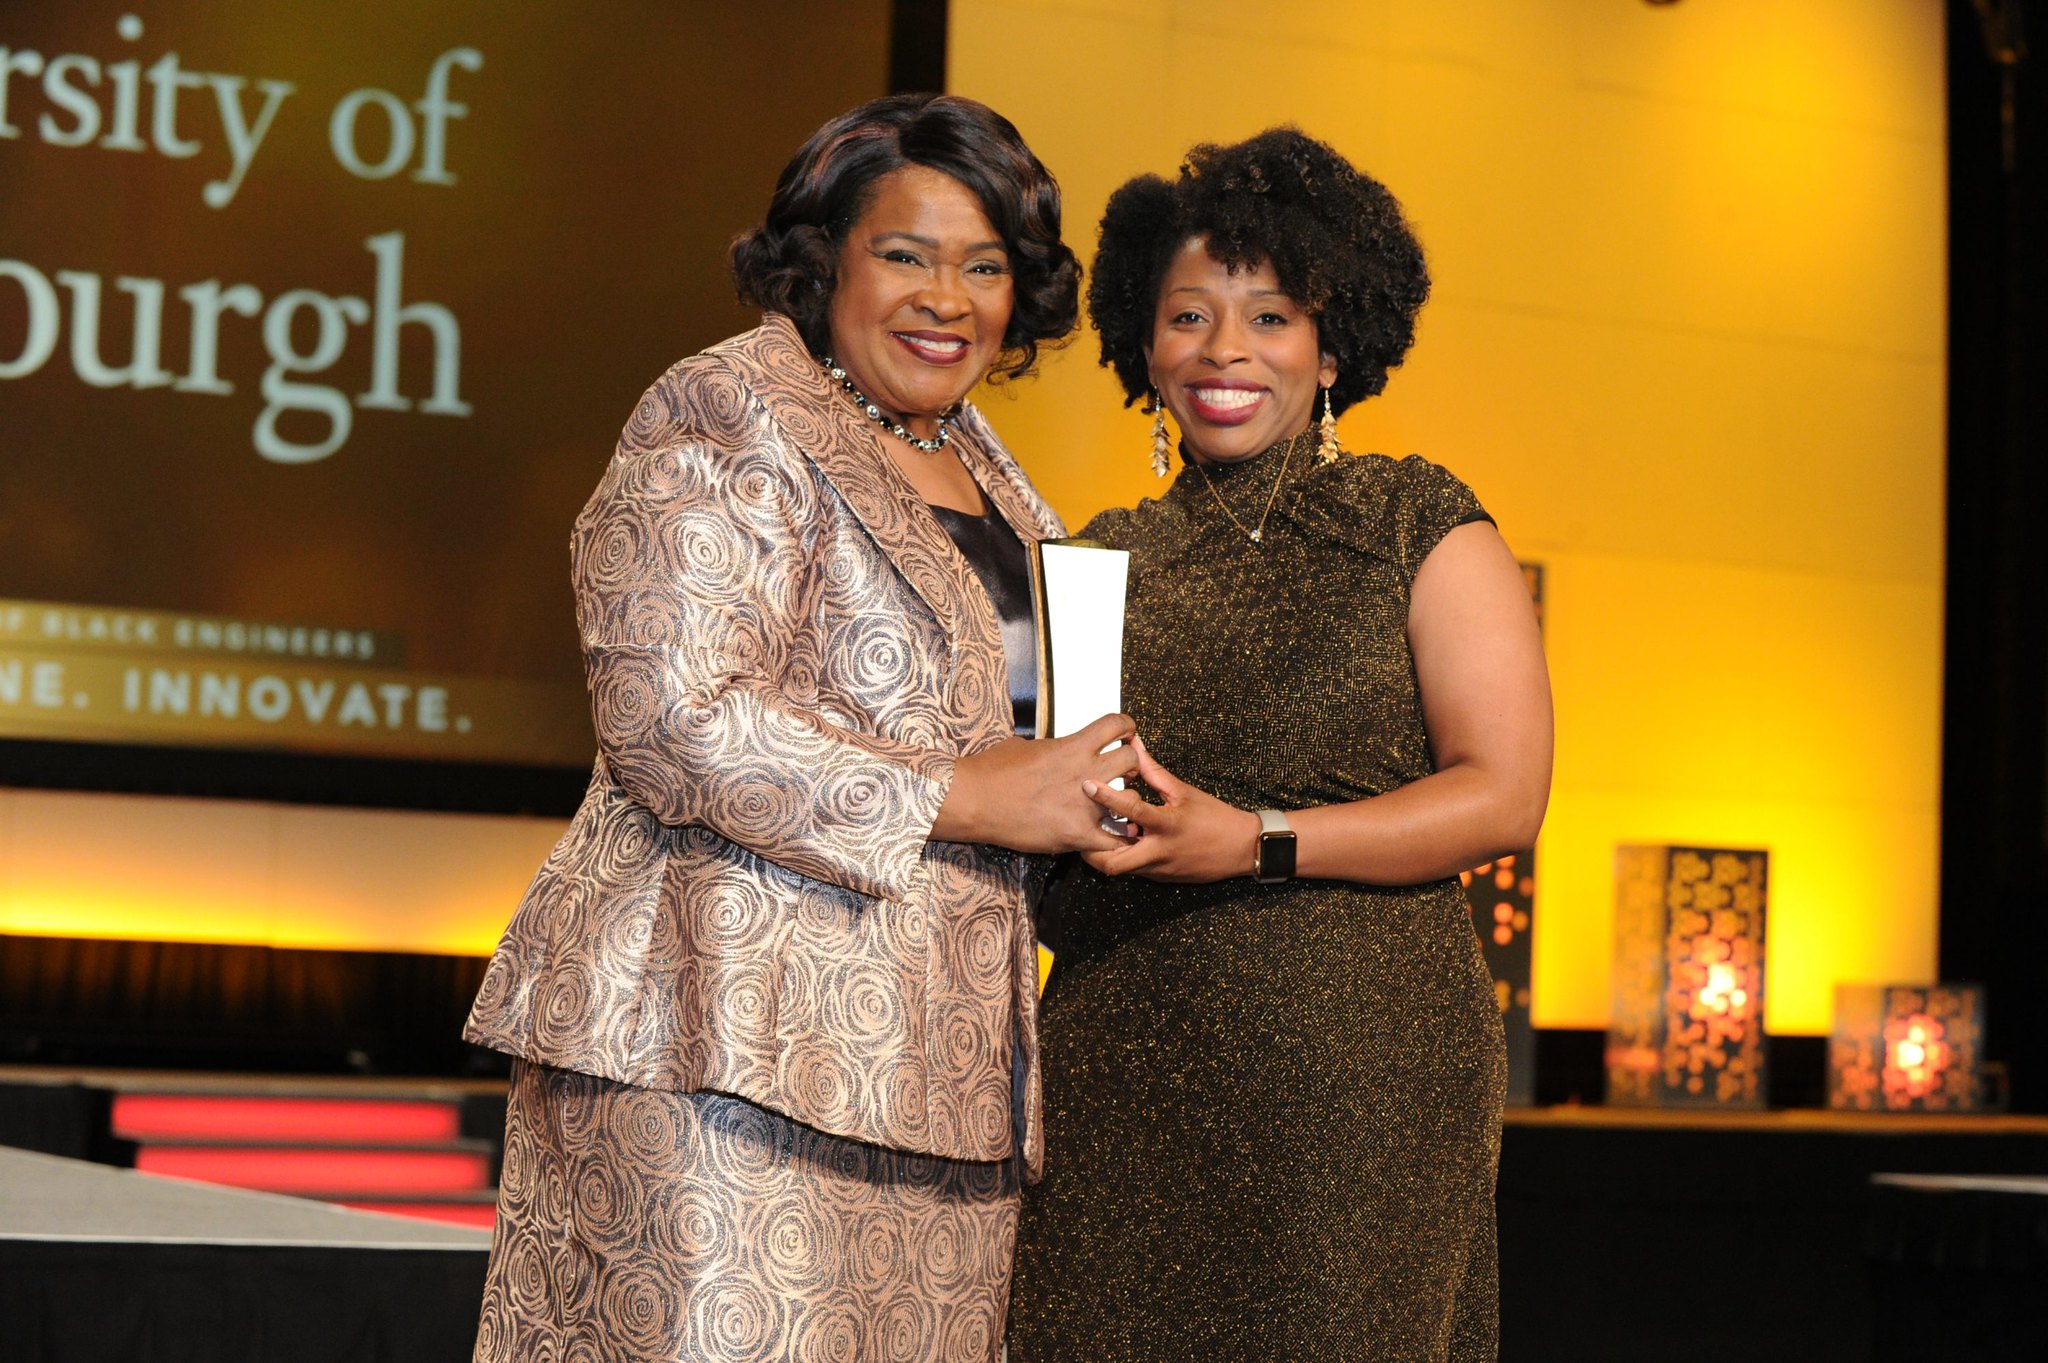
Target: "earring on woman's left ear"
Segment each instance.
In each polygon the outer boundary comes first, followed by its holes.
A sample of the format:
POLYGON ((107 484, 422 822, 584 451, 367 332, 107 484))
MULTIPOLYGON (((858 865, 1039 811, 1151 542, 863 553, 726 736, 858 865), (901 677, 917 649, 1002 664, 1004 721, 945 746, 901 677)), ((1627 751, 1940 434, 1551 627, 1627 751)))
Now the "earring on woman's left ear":
POLYGON ((1331 403, 1329 386, 1322 387, 1323 410, 1319 425, 1318 452, 1320 460, 1325 463, 1334 462, 1338 457, 1346 452, 1341 444, 1331 403))
POLYGON ((1151 467, 1156 477, 1164 479, 1171 471, 1171 445, 1163 407, 1156 390, 1150 394, 1149 406, 1155 417, 1152 434, 1151 467))

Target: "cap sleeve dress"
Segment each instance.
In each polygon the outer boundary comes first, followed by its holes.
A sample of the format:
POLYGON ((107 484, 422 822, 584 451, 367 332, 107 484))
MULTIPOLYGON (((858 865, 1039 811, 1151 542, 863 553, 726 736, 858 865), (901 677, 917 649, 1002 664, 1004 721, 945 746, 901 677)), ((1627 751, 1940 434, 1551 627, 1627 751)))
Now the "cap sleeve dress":
MULTIPOLYGON (((1047 1144, 1045 1182, 1026 1199, 1010 1320, 1014 1360, 1492 1360, 1497 1346, 1493 1193, 1506 1070, 1500 1014, 1457 879, 1394 888, 1328 881, 1177 886, 1076 870, 1050 896, 1058 964, 1040 1017, 1047 1144)), ((1427 459, 1362 456, 1322 465, 1298 449, 1256 545, 1248 537, 1276 480, 1276 451, 1210 475, 1189 466, 1162 499, 1100 516, 1082 533, 1133 553, 1125 654, 1124 699, 1154 755, 1178 776, 1241 808, 1293 808, 1378 796, 1433 771, 1406 625, 1412 581, 1425 556, 1458 524, 1487 517, 1468 487, 1427 459)))

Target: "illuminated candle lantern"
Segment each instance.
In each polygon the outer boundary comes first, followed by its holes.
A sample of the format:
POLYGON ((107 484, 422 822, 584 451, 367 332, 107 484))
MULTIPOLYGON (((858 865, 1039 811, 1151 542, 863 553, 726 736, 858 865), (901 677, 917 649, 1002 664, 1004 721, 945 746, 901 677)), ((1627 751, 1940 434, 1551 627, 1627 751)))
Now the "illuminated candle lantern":
POLYGON ((1768 859, 1766 851, 1667 846, 1618 847, 1612 1015, 1606 1049, 1607 1102, 1625 1106, 1752 1108, 1763 1106, 1765 1088, 1763 998, 1768 859))
POLYGON ((1931 985, 1836 985, 1835 1016, 1829 1047, 1828 1106, 1838 1110, 1965 1112, 1977 1109, 1985 991, 1976 984, 1947 983, 1931 985))
POLYGON ((1531 850, 1506 855, 1461 875, 1484 957, 1493 979, 1497 1004, 1501 1012, 1506 1042, 1508 1069, 1507 1103, 1524 1106, 1534 1101, 1534 1038, 1530 1012, 1532 961, 1530 933, 1533 923, 1535 883, 1535 852, 1531 850))

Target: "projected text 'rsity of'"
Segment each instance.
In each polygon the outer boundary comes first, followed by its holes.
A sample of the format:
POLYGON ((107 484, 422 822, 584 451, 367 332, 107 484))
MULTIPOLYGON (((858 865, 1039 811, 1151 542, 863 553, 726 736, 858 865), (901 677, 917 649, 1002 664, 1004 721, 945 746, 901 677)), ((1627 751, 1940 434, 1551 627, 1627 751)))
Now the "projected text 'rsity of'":
MULTIPOLYGON (((83 384, 230 396, 237 384, 219 371, 222 327, 247 324, 259 333, 269 363, 256 382, 264 404, 251 427, 252 446, 263 458, 282 463, 307 463, 331 456, 349 440, 356 408, 464 417, 473 410, 461 396, 461 329, 453 311, 441 304, 404 298, 405 234, 395 229, 366 238, 365 296, 294 287, 267 297, 255 285, 216 277, 183 284, 121 273, 108 285, 99 272, 0 258, 0 276, 21 291, 23 324, 14 338, 0 332, 0 379, 24 379, 52 363, 68 330, 70 370, 83 384), (401 328, 423 326, 432 340, 432 374, 417 402, 401 383, 401 328), (361 332, 370 348, 370 385, 358 395, 312 380, 338 364, 361 332), (130 339, 125 361, 109 363, 103 338, 116 332, 124 310, 130 339), (169 367, 166 342, 186 336, 181 369, 169 367), (174 287, 185 316, 167 315, 166 296, 174 287), (129 306, 116 310, 109 293, 127 294, 129 306)), ((166 52, 145 68, 141 57, 107 61, 80 51, 54 54, 0 44, 0 141, 33 138, 57 147, 227 162, 219 175, 198 186, 199 199, 211 210, 229 211, 278 119, 293 117, 291 81, 184 69, 176 52, 166 52)), ((387 180, 407 172, 413 182, 440 187, 458 184, 450 163, 450 123, 469 114, 449 93, 454 72, 480 70, 483 54, 466 45, 439 53, 425 73, 421 95, 409 103, 390 91, 368 85, 350 91, 327 112, 327 141, 337 166, 357 180, 387 180)), ((145 35, 141 19, 127 14, 115 25, 118 40, 135 44, 145 35)))

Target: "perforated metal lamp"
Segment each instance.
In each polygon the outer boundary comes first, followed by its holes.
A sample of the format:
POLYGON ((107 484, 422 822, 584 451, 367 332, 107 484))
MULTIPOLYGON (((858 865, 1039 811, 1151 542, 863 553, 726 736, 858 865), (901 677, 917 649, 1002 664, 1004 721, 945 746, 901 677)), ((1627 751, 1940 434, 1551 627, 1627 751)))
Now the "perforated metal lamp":
POLYGON ((1837 984, 1835 992, 1835 1016, 1829 1044, 1828 1106, 1846 1111, 1967 1112, 1978 1109, 1985 1000, 1983 986, 1967 983, 1928 984, 1837 984))
POLYGON ((1606 1057, 1608 1103, 1613 1105, 1745 1109, 1762 1107, 1766 1090, 1763 1030, 1765 933, 1768 890, 1768 852, 1666 845, 1617 847, 1614 974, 1606 1057))

